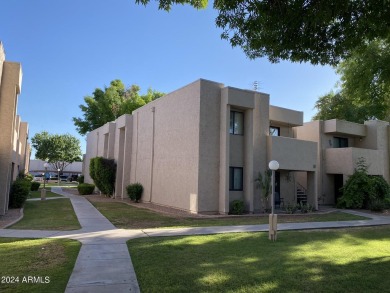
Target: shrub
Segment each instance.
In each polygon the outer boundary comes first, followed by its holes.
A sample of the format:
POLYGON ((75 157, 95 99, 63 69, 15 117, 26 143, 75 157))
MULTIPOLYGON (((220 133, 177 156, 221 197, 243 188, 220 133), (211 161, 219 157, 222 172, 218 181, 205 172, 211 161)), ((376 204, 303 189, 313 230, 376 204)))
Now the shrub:
POLYGON ((389 185, 382 176, 372 176, 368 175, 367 168, 364 159, 360 158, 357 164, 358 166, 355 170, 354 174, 350 176, 345 184, 342 188, 343 196, 338 199, 337 206, 340 208, 368 208, 378 210, 383 209, 386 205, 387 198, 390 198, 390 187, 389 185))
POLYGON ((92 194, 95 188, 95 185, 93 184, 84 183, 80 183, 77 187, 78 191, 80 195, 87 195, 92 194))
POLYGON ((244 202, 241 200, 234 200, 233 202, 232 200, 230 214, 239 215, 243 214, 244 212, 244 202))
POLYGON ((104 194, 109 196, 113 194, 115 185, 116 165, 114 160, 110 159, 106 159, 102 157, 96 157, 91 159, 90 164, 90 175, 94 182, 97 188, 104 194))
POLYGON ((136 202, 140 202, 139 201, 142 195, 143 191, 143 186, 139 183, 134 183, 127 186, 127 193, 130 199, 136 202))
POLYGON ((29 194, 31 187, 31 182, 25 179, 21 179, 19 178, 13 182, 11 186, 9 203, 9 207, 12 208, 21 208, 26 200, 29 194))
POLYGON ((31 191, 38 191, 39 188, 41 184, 38 182, 33 181, 32 183, 31 181, 31 191))
POLYGON ((290 214, 294 214, 297 210, 298 209, 298 205, 289 203, 285 206, 285 209, 286 213, 290 214))
POLYGON ((84 183, 84 175, 80 175, 77 179, 77 182, 81 184, 84 183))

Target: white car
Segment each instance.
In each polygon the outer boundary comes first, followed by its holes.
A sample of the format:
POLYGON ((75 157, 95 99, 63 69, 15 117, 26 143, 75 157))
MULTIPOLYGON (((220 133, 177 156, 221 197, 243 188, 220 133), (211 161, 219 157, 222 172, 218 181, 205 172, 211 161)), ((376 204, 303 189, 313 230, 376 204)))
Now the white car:
POLYGON ((41 174, 37 174, 39 175, 34 175, 33 180, 34 181, 40 182, 43 181, 43 175, 41 174))

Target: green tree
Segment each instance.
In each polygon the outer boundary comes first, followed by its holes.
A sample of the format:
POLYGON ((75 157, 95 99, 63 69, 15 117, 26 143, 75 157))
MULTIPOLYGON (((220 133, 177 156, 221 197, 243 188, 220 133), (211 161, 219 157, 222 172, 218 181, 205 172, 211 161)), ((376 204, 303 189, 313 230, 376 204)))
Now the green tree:
POLYGON ((319 111, 312 119, 320 119, 324 120, 337 118, 359 123, 363 122, 370 119, 377 119, 390 121, 390 47, 388 42, 381 40, 375 40, 353 51, 352 55, 347 59, 339 64, 337 71, 341 76, 341 89, 338 93, 331 92, 319 98, 314 107, 319 111))
MULTIPOLYGON (((250 58, 255 58, 267 56, 271 62, 276 62, 281 59, 296 62, 309 62, 313 64, 326 64, 335 65, 350 55, 352 50, 376 38, 389 38, 390 16, 390 5, 389 0, 257 0, 250 1, 229 0, 214 0, 214 7, 219 13, 216 19, 216 25, 223 29, 222 38, 230 41, 231 45, 241 47, 250 58)), ((159 0, 160 9, 170 10, 171 5, 187 3, 197 8, 204 8, 208 2, 204 0, 199 1, 187 0, 176 1, 166 0, 159 0)), ((137 3, 147 4, 151 0, 136 0, 137 3)))
POLYGON ((76 161, 81 161, 81 154, 80 141, 75 137, 69 134, 50 134, 44 130, 43 132, 35 134, 31 139, 32 145, 36 151, 35 156, 36 158, 49 162, 54 170, 60 169, 61 173, 67 165, 76 161))
POLYGON ((86 105, 81 105, 79 106, 83 113, 83 118, 73 117, 73 121, 78 132, 83 135, 103 125, 108 122, 113 121, 120 116, 124 114, 130 114, 136 109, 164 95, 163 93, 153 90, 150 87, 145 95, 139 95, 140 86, 134 85, 126 89, 122 81, 119 80, 115 80, 111 82, 109 87, 105 87, 104 90, 98 88, 94 91, 92 96, 86 96, 84 99, 86 105))

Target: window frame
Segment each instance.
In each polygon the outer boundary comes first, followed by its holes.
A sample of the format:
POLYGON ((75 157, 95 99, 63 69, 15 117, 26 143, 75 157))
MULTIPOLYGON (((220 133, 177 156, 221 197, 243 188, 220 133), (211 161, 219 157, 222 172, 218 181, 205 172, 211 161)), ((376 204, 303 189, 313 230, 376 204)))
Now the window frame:
POLYGON ((229 169, 229 191, 243 191, 244 182, 244 178, 243 167, 236 167, 230 166, 229 169), (241 172, 241 176, 240 180, 241 184, 239 187, 234 186, 234 181, 235 170, 240 170, 241 172))
POLYGON ((237 111, 235 110, 231 110, 230 113, 230 118, 229 133, 233 135, 239 135, 243 136, 244 134, 244 112, 237 111), (236 120, 236 115, 238 114, 242 115, 242 132, 240 133, 236 133, 235 131, 235 127, 234 127, 236 120))

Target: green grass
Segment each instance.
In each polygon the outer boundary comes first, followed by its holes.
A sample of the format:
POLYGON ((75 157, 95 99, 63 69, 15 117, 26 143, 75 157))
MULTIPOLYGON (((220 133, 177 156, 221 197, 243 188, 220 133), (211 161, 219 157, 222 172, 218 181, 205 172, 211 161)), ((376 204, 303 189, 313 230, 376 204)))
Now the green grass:
POLYGON ((10 227, 12 229, 22 229, 45 230, 73 230, 80 229, 81 227, 74 212, 72 205, 69 199, 57 199, 41 201, 26 201, 24 208, 24 215, 23 219, 10 227))
MULTIPOLYGON (((266 224, 269 222, 268 215, 263 215, 248 217, 244 217, 204 218, 195 218, 170 216, 158 213, 148 210, 127 205, 122 203, 104 202, 93 202, 92 200, 93 205, 118 228, 137 229, 153 228, 172 227, 203 227, 212 226, 243 225, 266 224)), ((369 219, 367 218, 339 212, 334 212, 327 214, 293 215, 278 215, 278 223, 301 222, 314 222, 335 221, 358 220, 369 219)))
POLYGON ((73 269, 81 245, 78 241, 70 240, 38 239, 34 240, 30 239, 0 238, 0 249, 1 269, 0 292, 5 293, 11 293, 24 292, 33 293, 56 292, 64 292, 68 281, 73 269), (28 276, 39 277, 45 282, 49 281, 49 283, 44 283, 38 284, 23 282, 27 280, 28 276), (6 282, 5 276, 13 277, 15 283, 11 284, 6 282), (18 282, 15 281, 18 277, 18 282))
POLYGON ((345 229, 323 231, 279 232, 277 242, 268 241, 268 233, 243 233, 178 237, 150 237, 128 241, 128 246, 135 269, 141 292, 305 292, 388 292, 390 285, 389 271, 390 263, 390 226, 377 227, 345 229))
MULTIPOLYGON (((50 182, 45 184, 45 187, 54 187, 71 188, 76 188, 78 184, 77 182, 60 182, 60 184, 57 183, 57 181, 53 182, 54 181, 50 181, 50 182)), ((41 183, 40 187, 43 188, 43 182, 39 182, 41 183)))
MULTIPOLYGON (((37 190, 39 191, 30 191, 30 195, 29 198, 41 198, 41 190, 37 190)), ((54 193, 50 192, 47 188, 46 193, 46 198, 53 197, 62 197, 61 195, 54 193)))

